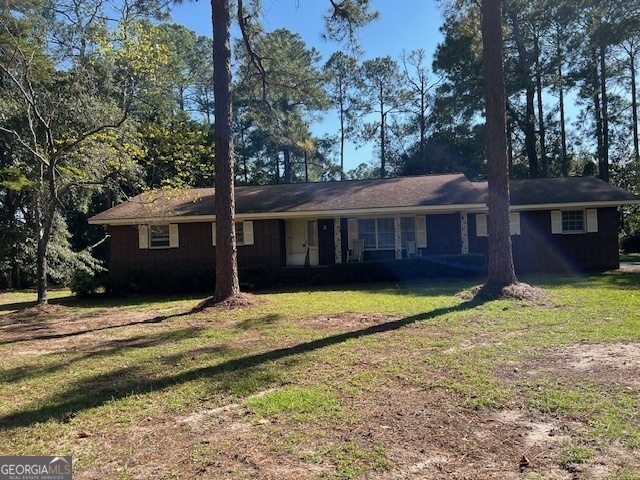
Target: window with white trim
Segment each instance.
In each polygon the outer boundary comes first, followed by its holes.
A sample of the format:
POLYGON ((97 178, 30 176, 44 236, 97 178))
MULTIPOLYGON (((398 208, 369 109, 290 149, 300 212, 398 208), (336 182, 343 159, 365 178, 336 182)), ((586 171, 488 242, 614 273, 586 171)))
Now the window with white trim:
POLYGON ((236 238, 236 245, 238 246, 242 246, 245 244, 244 235, 244 222, 235 222, 236 238))
POLYGON ((158 249, 179 248, 179 233, 177 224, 167 224, 163 225, 139 225, 139 249, 158 249))
POLYGON ((170 248, 170 236, 169 225, 153 225, 149 227, 149 248, 153 249, 156 248, 170 248))
POLYGON ((376 219, 358 219, 358 237, 363 240, 365 249, 377 249, 376 228, 376 219))
POLYGON ((377 219, 358 219, 358 237, 364 241, 364 247, 369 250, 386 249, 395 249, 395 230, 393 218, 379 218, 377 219))
POLYGON ((589 209, 581 210, 555 210, 551 212, 552 234, 576 234, 598 232, 598 222, 597 209, 589 209))
POLYGON ((476 236, 481 237, 489 237, 488 222, 488 214, 475 214, 476 228, 476 236))
POLYGON ((569 210, 567 211, 562 211, 562 233, 582 233, 585 231, 584 218, 584 210, 569 210))
POLYGON ((407 241, 416 241, 415 217, 403 217, 400 219, 401 223, 401 242, 403 247, 406 249, 407 241))
MULTIPOLYGON (((481 237, 488 237, 490 228, 490 220, 488 214, 476 214, 476 236, 481 237)), ((521 235, 520 212, 509 212, 509 221, 510 235, 513 236, 521 235)))
MULTIPOLYGON (((395 249, 396 230, 394 218, 365 218, 363 219, 351 218, 348 221, 348 228, 349 248, 353 248, 353 239, 362 239, 366 250, 391 250, 395 249)), ((400 217, 400 235, 402 248, 406 248, 406 241, 415 241, 419 249, 427 247, 427 238, 426 217, 423 215, 413 217, 400 217)))
MULTIPOLYGON (((254 245, 254 238, 253 221, 240 221, 235 223, 236 237, 236 246, 254 245)), ((212 245, 216 247, 216 222, 212 222, 212 245)))
POLYGON ((378 249, 395 249, 395 235, 394 218, 382 218, 376 220, 377 226, 377 237, 378 249))

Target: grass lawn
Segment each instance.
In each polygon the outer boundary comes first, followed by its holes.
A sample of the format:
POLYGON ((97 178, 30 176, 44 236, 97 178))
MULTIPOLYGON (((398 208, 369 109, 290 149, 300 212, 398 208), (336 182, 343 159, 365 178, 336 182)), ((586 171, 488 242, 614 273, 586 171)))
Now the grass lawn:
POLYGON ((534 302, 497 301, 480 304, 470 301, 473 282, 362 286, 341 290, 323 289, 267 292, 199 312, 192 311, 201 297, 76 300, 65 290, 53 291, 49 307, 33 307, 33 292, 0 293, 0 455, 73 455, 75 479, 474 479, 640 479, 640 273, 617 272, 585 277, 538 276, 521 279, 545 289, 546 296, 534 302))

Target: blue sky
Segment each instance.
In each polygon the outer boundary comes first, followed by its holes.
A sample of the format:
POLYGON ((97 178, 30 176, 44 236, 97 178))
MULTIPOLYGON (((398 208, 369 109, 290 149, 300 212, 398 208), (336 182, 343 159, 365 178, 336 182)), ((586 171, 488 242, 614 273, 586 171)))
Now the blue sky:
MULTIPOLYGON (((435 48, 442 38, 439 28, 444 18, 433 0, 372 0, 372 7, 380 13, 379 19, 365 27, 360 34, 361 45, 364 51, 363 60, 389 55, 398 60, 402 50, 408 51, 419 49, 424 49, 430 62, 435 48)), ((321 39, 323 24, 322 15, 329 4, 329 0, 262 0, 265 12, 264 25, 268 31, 283 27, 301 35, 309 47, 313 46, 323 55, 323 64, 332 53, 340 49, 341 45, 321 39)), ((172 15, 175 22, 182 24, 202 35, 212 36, 210 1, 200 0, 194 3, 188 2, 174 8, 172 15)), ((364 162, 368 163, 372 158, 372 146, 368 145, 357 150, 351 144, 348 149, 345 168, 349 170, 364 162)), ((337 133, 337 112, 330 111, 325 113, 323 122, 313 127, 314 134, 319 135, 324 132, 337 133)))

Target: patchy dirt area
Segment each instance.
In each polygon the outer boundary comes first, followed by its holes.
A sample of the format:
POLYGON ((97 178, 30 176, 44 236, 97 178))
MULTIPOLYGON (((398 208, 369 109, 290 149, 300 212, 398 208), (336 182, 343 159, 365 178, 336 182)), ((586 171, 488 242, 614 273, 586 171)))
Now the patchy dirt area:
POLYGON ((400 320, 400 318, 376 313, 348 313, 344 314, 320 315, 306 318, 301 320, 300 323, 304 327, 316 330, 320 330, 333 332, 352 331, 373 327, 395 321, 400 320))
POLYGON ((580 344, 546 352, 536 360, 505 366, 502 372, 503 377, 512 380, 524 377, 534 377, 542 375, 578 379, 588 379, 615 386, 626 386, 640 389, 640 378, 637 373, 640 369, 640 343, 614 343, 612 344, 580 344))
MULTIPOLYGON (((79 449, 95 459, 92 465, 74 471, 74 478, 81 480, 112 478, 151 479, 172 478, 195 479, 251 479, 296 480, 318 478, 349 478, 357 473, 357 465, 341 464, 341 450, 356 449, 370 456, 379 450, 384 451, 384 462, 361 478, 372 480, 468 479, 525 480, 534 478, 561 480, 596 480, 609 478, 622 465, 640 468, 637 459, 622 449, 614 455, 596 455, 577 468, 561 467, 563 450, 568 442, 587 427, 575 419, 544 415, 514 406, 504 410, 465 408, 455 393, 439 388, 416 388, 392 381, 375 387, 363 394, 342 399, 345 409, 354 414, 342 419, 302 423, 285 416, 266 420, 249 412, 242 402, 212 409, 205 406, 186 415, 156 416, 152 413, 138 425, 120 425, 106 431, 88 431, 81 425, 74 426, 77 438, 72 440, 79 449)), ((32 356, 73 349, 98 351, 128 346, 147 346, 154 340, 126 332, 118 327, 142 328, 191 314, 185 311, 129 313, 105 311, 89 315, 71 314, 65 307, 53 306, 3 316, 0 328, 0 341, 11 344, 3 355, 32 356), (94 333, 112 329, 115 336, 108 342, 97 342, 94 333), (38 322, 37 315, 50 316, 48 322, 38 322)), ((543 353, 540 358, 522 363, 506 365, 498 373, 506 383, 543 374, 590 379, 639 389, 640 345, 633 343, 612 344, 580 345, 543 353)), ((315 316, 300 320, 301 326, 333 332, 357 331, 401 320, 381 314, 342 314, 315 316)), ((211 307, 220 309, 241 308, 251 304, 249 298, 236 303, 211 307)), ((185 324, 194 328, 206 321, 205 315, 197 319, 183 318, 185 324)))
POLYGON ((459 406, 456 396, 441 390, 403 389, 400 385, 383 388, 362 397, 351 407, 366 413, 356 421, 334 424, 331 429, 312 424, 303 425, 305 440, 294 445, 296 435, 302 435, 299 425, 289 425, 286 419, 262 420, 251 415, 240 405, 232 405, 162 422, 153 418, 122 435, 90 440, 96 450, 103 441, 134 452, 127 465, 117 464, 95 465, 76 474, 74 478, 89 480, 106 478, 119 469, 126 469, 131 478, 161 478, 161 472, 179 471, 182 478, 295 480, 317 478, 351 478, 334 474, 342 468, 334 455, 320 456, 306 452, 339 450, 348 446, 368 453, 384 446, 387 465, 362 477, 373 480, 480 479, 510 480, 540 478, 561 480, 607 478, 602 476, 569 472, 559 467, 562 445, 568 440, 570 431, 581 426, 553 418, 533 418, 525 411, 470 410, 459 406))
MULTIPOLYGON (((30 356, 74 349, 91 349, 95 347, 95 338, 92 334, 111 330, 116 331, 122 327, 133 327, 162 322, 175 314, 155 311, 137 312, 124 312, 117 310, 107 310, 84 314, 68 307, 57 305, 46 305, 0 316, 0 343, 13 345, 3 351, 4 355, 26 355, 30 356), (27 348, 20 342, 29 341, 27 348)), ((130 339, 130 331, 123 335, 123 343, 119 346, 134 346, 136 340, 130 339)), ((96 348, 108 348, 104 344, 96 348)), ((144 340, 138 339, 143 347, 144 340)), ((118 346, 114 344, 111 348, 118 346)))

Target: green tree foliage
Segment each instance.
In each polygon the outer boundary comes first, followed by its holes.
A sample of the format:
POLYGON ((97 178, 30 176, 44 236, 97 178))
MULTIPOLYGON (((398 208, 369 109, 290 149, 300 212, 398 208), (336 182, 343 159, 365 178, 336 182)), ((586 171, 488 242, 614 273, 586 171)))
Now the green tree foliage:
POLYGON ((390 126, 394 115, 398 113, 404 108, 409 96, 404 86, 404 82, 397 63, 392 58, 388 57, 377 58, 363 62, 361 70, 362 82, 358 109, 362 117, 373 117, 371 121, 363 123, 361 135, 366 141, 377 136, 377 145, 380 157, 379 178, 387 177, 388 151, 388 147, 390 140, 390 126))
POLYGON ((146 186, 152 188, 163 188, 210 187, 213 183, 214 176, 213 145, 210 133, 206 125, 200 122, 190 120, 183 115, 165 120, 160 118, 154 122, 149 122, 140 126, 139 134, 146 147, 146 152, 141 162, 146 174, 146 186))
MULTIPOLYGON (((97 9, 105 7, 100 2, 68 4, 62 2, 50 9, 48 16, 42 16, 40 9, 20 10, 11 7, 0 16, 2 35, 0 73, 2 77, 3 97, 0 128, 5 145, 4 168, 18 169, 33 185, 21 200, 20 210, 9 209, 16 220, 24 222, 24 231, 28 232, 25 252, 35 251, 35 262, 26 265, 36 265, 39 303, 47 303, 47 281, 68 278, 58 266, 80 262, 88 268, 95 267, 89 255, 71 252, 65 219, 60 213, 62 208, 86 212, 92 194, 104 184, 108 178, 131 171, 130 156, 120 156, 114 162, 106 152, 117 144, 120 151, 122 138, 116 139, 120 131, 126 132, 126 120, 134 85, 132 72, 110 62, 101 45, 105 32, 97 9), (52 43, 44 43, 42 39, 49 39, 52 43)), ((5 198, 11 196, 8 189, 5 198)))
MULTIPOLYGON (((578 3, 572 0, 531 2, 524 0, 510 0, 504 4, 503 35, 505 46, 505 74, 507 93, 510 162, 512 175, 529 177, 570 174, 581 170, 588 157, 594 157, 598 166, 596 173, 603 178, 608 178, 608 170, 618 162, 629 163, 628 152, 635 153, 624 145, 634 138, 634 95, 630 60, 635 54, 632 42, 638 31, 637 25, 639 1, 593 0, 578 3), (576 125, 568 123, 569 110, 574 118, 581 107, 576 125), (567 98, 578 99, 577 104, 567 102, 567 98)), ((461 0, 448 2, 445 9, 446 19, 442 29, 445 36, 436 53, 434 69, 445 78, 437 91, 432 118, 435 130, 447 129, 447 124, 467 125, 466 132, 473 132, 483 108, 479 92, 482 84, 482 74, 479 69, 482 49, 479 40, 479 11, 476 4, 461 0)))
POLYGON ((339 51, 332 55, 324 66, 323 70, 326 76, 329 98, 333 105, 338 110, 339 120, 339 140, 340 150, 339 154, 340 160, 341 178, 344 178, 344 167, 345 141, 353 137, 355 131, 354 118, 356 108, 358 88, 362 85, 358 74, 358 64, 356 58, 339 51))
MULTIPOLYGON (((299 148, 312 140, 309 125, 318 112, 329 107, 323 83, 324 77, 318 67, 320 57, 316 49, 308 49, 300 36, 285 29, 279 29, 254 38, 251 54, 244 53, 240 55, 241 63, 237 93, 248 107, 243 111, 248 117, 241 117, 245 130, 243 138, 260 138, 263 142, 263 150, 282 153, 282 179, 286 184, 296 180, 295 158, 302 159, 297 164, 304 165, 305 148, 299 148), (252 63, 254 58, 259 58, 263 71, 256 71, 252 63), (246 130, 249 125, 251 130, 262 130, 262 134, 249 137, 246 130)), ((274 178, 280 178, 280 162, 275 162, 274 178)))
POLYGON ((346 43, 353 53, 359 52, 359 48, 357 35, 359 30, 367 24, 378 18, 378 12, 370 10, 370 0, 329 0, 330 5, 324 17, 326 33, 326 37, 331 38, 346 43))

